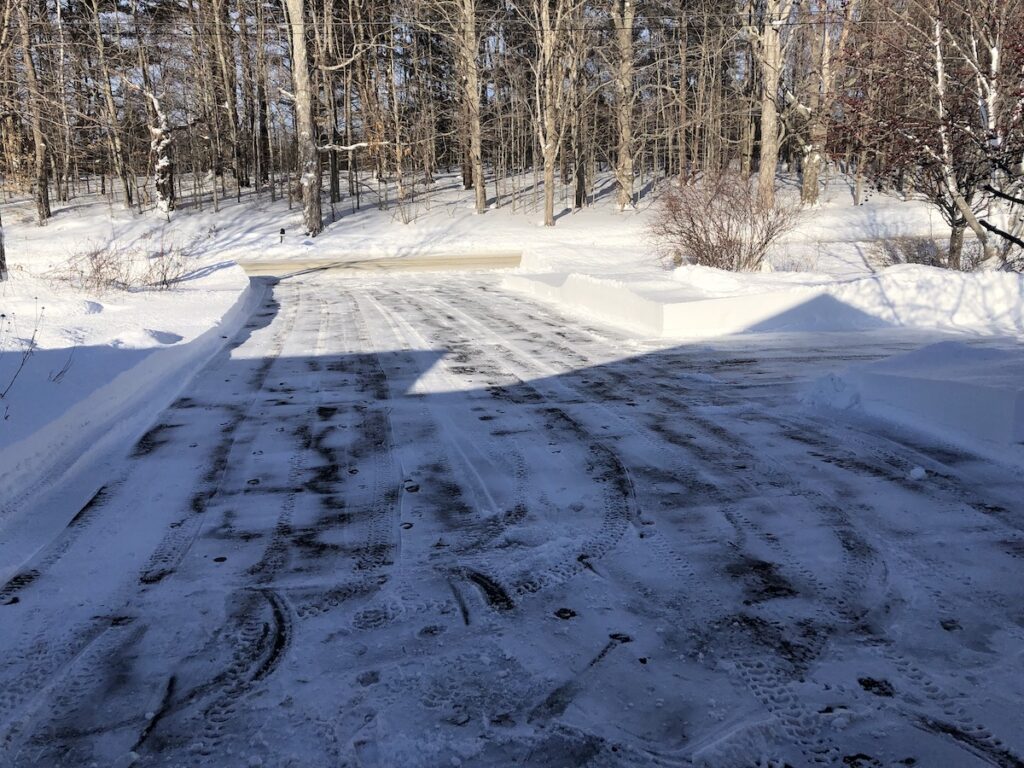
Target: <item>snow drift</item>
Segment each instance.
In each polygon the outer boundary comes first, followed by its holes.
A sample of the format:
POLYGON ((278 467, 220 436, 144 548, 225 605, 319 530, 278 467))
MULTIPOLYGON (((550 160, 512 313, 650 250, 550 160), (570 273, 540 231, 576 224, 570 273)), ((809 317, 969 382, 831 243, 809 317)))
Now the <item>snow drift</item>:
POLYGON ((931 432, 953 433, 959 436, 1001 445, 1024 443, 1024 353, 1019 348, 970 345, 955 341, 944 341, 910 352, 826 376, 816 382, 808 398, 810 403, 843 409, 860 408, 869 413, 907 423, 931 432))

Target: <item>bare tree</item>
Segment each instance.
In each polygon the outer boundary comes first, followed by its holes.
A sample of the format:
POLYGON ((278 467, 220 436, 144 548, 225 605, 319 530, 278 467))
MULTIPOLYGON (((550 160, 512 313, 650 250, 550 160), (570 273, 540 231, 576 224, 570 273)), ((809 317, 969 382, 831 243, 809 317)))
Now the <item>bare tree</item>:
POLYGON ((5 247, 2 218, 0 216, 0 282, 8 279, 8 272, 5 247))
POLYGON ((750 31, 761 80, 761 100, 760 123, 761 139, 759 157, 759 193, 764 203, 769 206, 774 200, 776 176, 779 156, 779 88, 784 62, 783 30, 791 18, 794 0, 751 0, 747 12, 751 19, 750 31))
POLYGON ((951 228, 946 261, 951 268, 961 268, 965 233, 970 229, 988 260, 998 257, 997 238, 1013 245, 1014 234, 990 221, 1002 182, 1013 183, 1015 160, 1024 149, 1024 141, 1013 128, 1024 103, 1007 85, 1024 64, 1024 49, 1008 43, 1008 37, 1018 31, 1024 15, 1024 1, 988 2, 980 13, 976 3, 916 0, 901 8, 885 7, 888 23, 878 33, 890 52, 873 70, 859 72, 856 86, 865 90, 864 81, 870 77, 875 96, 867 131, 875 133, 887 151, 873 167, 873 175, 880 180, 895 175, 912 178, 917 189, 938 208, 951 228), (900 51, 900 66, 892 66, 892 51, 900 51))
POLYGON ((801 198, 803 203, 812 205, 818 202, 820 176, 824 166, 828 141, 829 114, 835 106, 837 77, 839 73, 838 61, 842 61, 843 53, 848 41, 853 19, 858 9, 858 0, 843 0, 839 8, 834 8, 829 0, 820 0, 804 9, 804 22, 811 30, 810 70, 808 74, 809 84, 805 98, 801 99, 799 94, 787 92, 787 100, 801 122, 804 133, 798 130, 793 133, 801 143, 803 152, 801 182, 801 198))
POLYGON ((536 123, 535 129, 543 163, 544 195, 544 226, 555 226, 554 210, 556 167, 568 123, 562 111, 562 106, 569 90, 568 72, 570 64, 567 46, 571 25, 583 23, 582 16, 583 0, 531 0, 530 4, 520 11, 532 30, 536 47, 536 58, 530 63, 534 78, 534 91, 533 106, 536 123))
POLYGON ((294 90, 297 142, 303 210, 303 225, 308 235, 316 237, 323 229, 321 202, 321 169, 313 113, 313 95, 310 83, 309 66, 306 43, 305 0, 282 0, 287 14, 291 45, 291 65, 294 90))
POLYGON ((633 203, 633 184, 634 178, 633 155, 633 105, 635 94, 633 79, 634 58, 633 45, 635 10, 633 0, 610 0, 610 14, 614 28, 615 50, 615 67, 614 78, 616 98, 617 149, 616 178, 618 189, 618 203, 620 210, 633 203))
POLYGON ((26 83, 28 93, 34 153, 34 193, 37 211, 38 223, 42 226, 52 214, 50 204, 48 183, 47 146, 43 130, 43 104, 33 54, 32 36, 28 8, 28 0, 20 0, 18 5, 19 25, 26 83))
POLYGON ((121 181, 123 192, 123 201, 126 208, 132 207, 134 199, 134 187, 127 161, 120 125, 120 119, 114 96, 113 83, 113 74, 107 53, 107 44, 104 38, 102 17, 99 0, 90 0, 90 9, 92 17, 95 48, 99 70, 99 78, 106 110, 106 120, 105 131, 108 141, 110 155, 114 171, 121 181))
POLYGON ((733 169, 745 176, 758 173, 757 190, 766 206, 774 199, 779 163, 801 171, 803 201, 815 202, 829 158, 855 177, 857 203, 868 181, 929 198, 950 222, 952 264, 966 233, 1006 264, 1024 236, 1024 0, 521 0, 280 0, 131 0, 126 3, 0 0, 0 174, 7 194, 33 190, 41 222, 49 215, 49 201, 92 192, 168 213, 177 206, 220 207, 254 180, 254 194, 301 201, 305 229, 313 235, 324 228, 320 176, 328 170, 332 223, 346 192, 354 211, 370 198, 382 209, 395 207, 404 222, 428 207, 439 169, 460 168, 477 212, 485 211, 492 183, 495 205, 542 211, 545 225, 552 226, 559 201, 577 209, 590 204, 600 173, 613 175, 621 210, 671 175, 683 186, 733 169))

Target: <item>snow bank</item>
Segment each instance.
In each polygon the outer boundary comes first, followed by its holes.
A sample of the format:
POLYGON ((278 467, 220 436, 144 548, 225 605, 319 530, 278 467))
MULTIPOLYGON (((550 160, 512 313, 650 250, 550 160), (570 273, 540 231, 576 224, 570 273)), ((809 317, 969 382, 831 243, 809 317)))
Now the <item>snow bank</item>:
POLYGON ((1024 442, 1024 350, 1018 347, 973 346, 960 342, 948 341, 930 345, 915 351, 827 376, 816 382, 808 397, 810 403, 842 409, 858 407, 872 414, 905 422, 932 432, 951 430, 959 436, 1005 445, 1024 442))
POLYGON ((630 289, 628 284, 584 274, 545 273, 541 274, 512 274, 504 276, 502 285, 540 299, 570 307, 585 315, 646 334, 661 335, 664 323, 664 305, 660 302, 642 296, 630 289))
MULTIPOLYGON (((205 318, 212 312, 220 315, 200 335, 188 339, 125 328, 117 344, 87 346, 70 349, 38 349, 29 359, 23 373, 4 402, 10 413, 0 429, 0 521, 63 475, 70 474, 111 453, 120 452, 145 429, 224 342, 240 328, 262 297, 262 289, 246 289, 198 292, 207 304, 200 313, 205 318), (58 362, 71 356, 72 363, 64 378, 53 380, 58 362), (132 340, 149 346, 130 347, 124 339, 132 340)), ((6 351, 0 373, 9 374, 19 355, 6 351)), ((182 299, 180 310, 197 309, 182 299)))
POLYGON ((847 279, 816 273, 764 273, 740 274, 696 266, 681 267, 658 285, 649 279, 599 276, 578 273, 522 274, 506 276, 504 286, 649 335, 674 337, 705 337, 748 332, 864 331, 892 326, 1004 335, 1024 335, 1024 275, 998 272, 960 273, 923 266, 900 265, 863 278, 847 279))
POLYGON ((108 453, 120 453, 157 417, 186 382, 248 317, 260 291, 252 291, 242 269, 204 254, 190 260, 182 282, 174 290, 89 293, 74 289, 51 275, 70 254, 91 243, 124 243, 141 238, 155 222, 141 217, 125 221, 131 232, 102 234, 112 220, 98 215, 92 223, 81 217, 60 218, 44 229, 16 221, 12 228, 10 280, 0 285, 0 401, 0 526, 9 521, 29 498, 36 504, 47 490, 66 487, 65 478, 81 475, 108 453))
POLYGON ((964 273, 917 265, 901 265, 888 268, 873 276, 838 283, 828 288, 829 292, 839 300, 894 325, 910 327, 1016 335, 1024 334, 1024 275, 991 271, 964 273))

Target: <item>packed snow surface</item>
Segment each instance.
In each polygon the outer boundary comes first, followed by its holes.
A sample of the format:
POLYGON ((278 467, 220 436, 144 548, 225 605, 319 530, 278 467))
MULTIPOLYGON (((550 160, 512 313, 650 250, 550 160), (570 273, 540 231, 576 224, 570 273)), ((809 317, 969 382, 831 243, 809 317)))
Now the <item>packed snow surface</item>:
POLYGON ((1 286, 0 385, 25 363, 5 399, 0 432, 0 766, 585 766, 1019 766, 1023 764, 1024 522, 1019 425, 1021 297, 1020 276, 871 266, 866 240, 930 233, 928 209, 882 197, 856 210, 830 196, 772 255, 773 272, 738 276, 694 267, 669 271, 653 258, 643 233, 648 210, 612 213, 609 186, 601 204, 542 229, 536 208, 474 214, 450 177, 401 212, 347 211, 315 241, 299 235, 298 214, 279 202, 226 203, 219 213, 179 211, 169 226, 153 218, 64 211, 44 230, 4 211, 13 279, 1 286), (104 242, 148 249, 165 238, 190 247, 190 270, 174 290, 88 293, 53 278, 71 251, 104 242), (511 273, 297 273, 314 260, 503 253, 523 253, 523 267, 511 273), (234 260, 292 264, 287 278, 245 280, 234 260))
MULTIPOLYGON (((84 485, 46 502, 47 539, 18 558, 5 549, 0 594, 0 748, 6 765, 253 765, 478 766, 1017 765, 1024 754, 1018 711, 1024 680, 1016 660, 1024 651, 1020 475, 922 435, 864 426, 856 416, 804 407, 798 391, 831 369, 910 350, 923 340, 904 334, 771 335, 676 346, 631 338, 502 291, 498 275, 353 277, 305 276, 253 288, 261 303, 242 328, 135 444, 84 485)), ((4 541, 41 527, 28 507, 2 529, 4 541)))

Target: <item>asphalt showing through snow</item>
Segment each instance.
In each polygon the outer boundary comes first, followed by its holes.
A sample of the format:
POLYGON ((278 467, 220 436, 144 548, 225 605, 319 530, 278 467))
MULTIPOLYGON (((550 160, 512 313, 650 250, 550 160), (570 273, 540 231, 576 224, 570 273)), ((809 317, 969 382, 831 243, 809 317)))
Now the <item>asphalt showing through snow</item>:
POLYGON ((799 404, 800 386, 829 369, 912 346, 916 340, 894 335, 761 336, 673 347, 627 339, 501 290, 493 276, 440 274, 341 278, 317 273, 265 284, 266 298, 246 327, 187 388, 61 532, 0 590, 0 766, 805 766, 1022 766, 1024 748, 1019 708, 1024 688, 1023 480, 1013 473, 952 447, 861 418, 809 410, 799 404))

